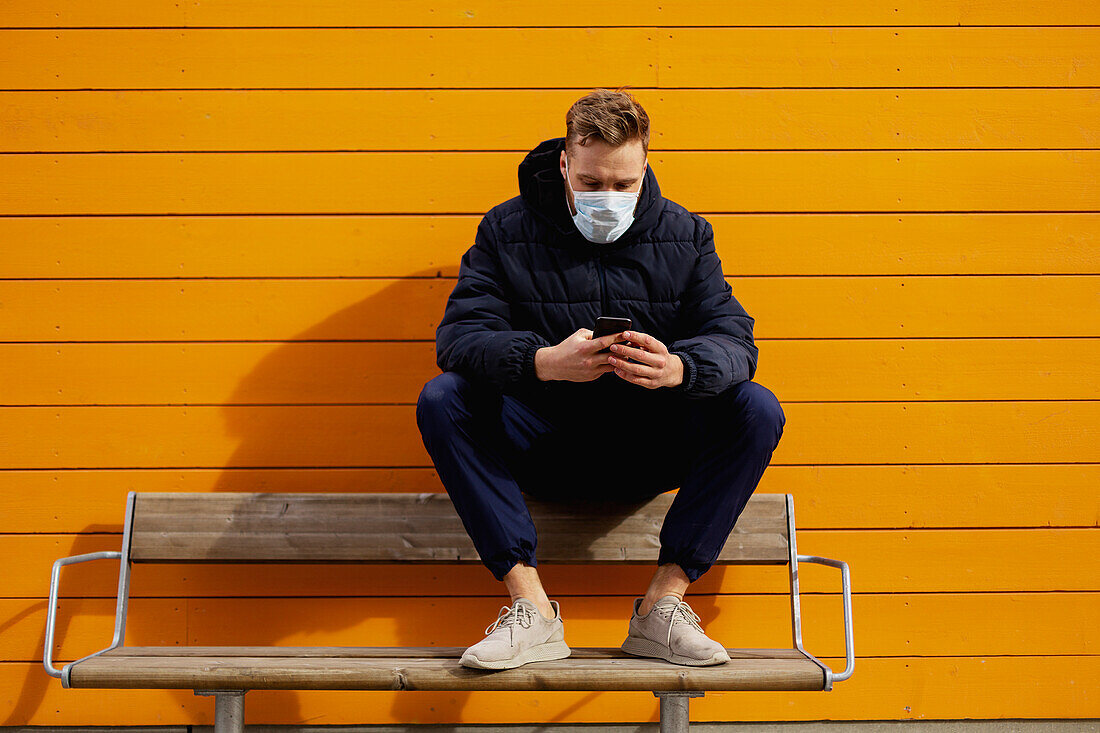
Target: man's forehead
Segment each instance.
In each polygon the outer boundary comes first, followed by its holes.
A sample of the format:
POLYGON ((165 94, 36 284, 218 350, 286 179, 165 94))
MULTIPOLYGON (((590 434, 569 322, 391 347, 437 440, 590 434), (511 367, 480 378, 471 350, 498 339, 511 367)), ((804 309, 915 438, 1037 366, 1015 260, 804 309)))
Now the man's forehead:
POLYGON ((600 141, 590 143, 586 146, 577 145, 572 147, 572 155, 567 154, 569 169, 576 175, 584 175, 602 179, 637 179, 646 157, 640 141, 633 141, 614 148, 600 141))

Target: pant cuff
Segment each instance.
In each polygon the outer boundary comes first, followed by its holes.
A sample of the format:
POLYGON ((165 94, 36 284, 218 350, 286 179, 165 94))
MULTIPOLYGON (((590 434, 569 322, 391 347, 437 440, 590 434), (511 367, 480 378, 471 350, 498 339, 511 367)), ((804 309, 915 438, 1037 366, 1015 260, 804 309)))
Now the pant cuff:
POLYGON ((659 556, 657 563, 659 565, 674 563, 680 566, 690 582, 694 582, 701 576, 710 569, 713 563, 700 563, 689 559, 677 558, 673 553, 662 550, 659 556))
POLYGON ((520 549, 513 549, 499 554, 487 560, 482 560, 484 564, 498 581, 503 581, 504 577, 517 563, 521 561, 532 567, 537 567, 537 562, 533 552, 526 552, 520 549))

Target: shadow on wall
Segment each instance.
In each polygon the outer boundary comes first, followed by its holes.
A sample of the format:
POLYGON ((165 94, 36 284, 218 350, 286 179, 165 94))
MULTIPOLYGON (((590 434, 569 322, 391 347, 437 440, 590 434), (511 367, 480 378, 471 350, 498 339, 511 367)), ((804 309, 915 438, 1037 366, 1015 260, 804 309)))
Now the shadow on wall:
MULTIPOLYGON (((429 379, 439 371, 434 365, 434 348, 424 354, 432 360, 423 365, 393 364, 379 360, 358 364, 326 365, 323 370, 290 347, 282 346, 267 354, 241 381, 227 402, 231 405, 249 402, 249 395, 292 392, 298 385, 309 394, 309 385, 323 372, 338 372, 363 381, 363 389, 349 383, 347 393, 369 392, 371 400, 416 404, 423 380, 402 378, 409 373, 427 372, 429 379), (381 392, 395 397, 373 397, 381 392)), ((315 412, 346 409, 342 407, 272 408, 269 420, 244 422, 233 420, 239 412, 224 410, 227 432, 239 442, 227 465, 231 467, 272 465, 272 456, 290 439, 306 446, 323 446, 324 458, 294 462, 302 466, 322 466, 325 459, 340 465, 361 465, 364 437, 352 425, 336 431, 324 423, 304 431, 299 421, 305 408, 315 412)), ((415 272, 294 336, 293 341, 323 340, 378 332, 379 325, 407 319, 409 314, 430 313, 434 315, 422 337, 431 341, 442 310, 438 304, 452 288, 454 280, 438 278, 438 269, 415 272), (435 287, 424 287, 426 278, 435 287)), ((358 603, 353 590, 339 589, 337 594, 351 596, 343 614, 318 613, 309 617, 309 631, 338 636, 348 646, 418 646, 430 644, 424 639, 431 629, 404 614, 392 615, 386 639, 349 638, 355 625, 368 614, 369 597, 358 603)), ((304 631, 299 614, 266 616, 260 634, 248 629, 249 645, 278 645, 304 631)), ((263 695, 263 719, 287 724, 304 722, 309 713, 300 709, 300 692, 280 691, 263 695)), ((249 481, 248 470, 222 472, 213 490, 221 491, 266 491, 262 482, 249 481)), ((390 715, 393 720, 415 721, 424 713, 419 695, 397 694, 390 715)), ((305 484, 281 483, 280 491, 337 491, 330 486, 317 485, 326 477, 323 470, 294 472, 305 484)), ((469 693, 452 693, 448 696, 455 714, 462 711, 469 693)), ((416 604, 415 596, 431 593, 430 588, 405 589, 410 598, 397 603, 416 604)), ((382 566, 367 566, 365 589, 373 588, 372 571, 382 566)), ((424 492, 442 490, 433 470, 431 485, 423 487, 424 492)), ((421 444, 399 450, 403 454, 423 452, 421 444)), ((362 485, 350 490, 365 492, 388 489, 362 485)), ((246 710, 258 702, 255 692, 246 697, 246 710)), ((416 434, 414 413, 409 409, 408 415, 416 434)), ((338 402, 354 402, 358 399, 335 397, 338 402)), ((204 640, 192 638, 188 644, 202 645, 204 640)), ((340 394, 339 386, 326 392, 340 394)), ((431 467, 425 453, 423 466, 431 467)), ((240 624, 242 631, 248 627, 246 620, 240 624)), ((402 465, 399 458, 388 465, 402 465)), ((419 330, 419 323, 407 330, 419 330)))
MULTIPOLYGON (((333 425, 324 419, 303 425, 303 411, 348 410, 345 404, 330 407, 265 406, 258 408, 264 419, 239 420, 240 410, 224 409, 228 433, 240 441, 212 489, 218 491, 272 491, 263 472, 236 469, 285 463, 300 467, 357 465, 354 458, 363 456, 362 435, 346 422, 333 425), (317 446, 323 454, 317 462, 309 459, 309 446, 317 446)), ((262 625, 250 624, 247 615, 225 620, 215 641, 198 637, 188 629, 184 645, 235 644, 235 632, 247 639, 247 645, 277 645, 308 630, 347 640, 342 646, 428 646, 447 625, 446 610, 434 605, 425 613, 393 613, 385 639, 360 638, 353 629, 369 612, 370 596, 356 597, 342 588, 335 595, 348 596, 338 612, 319 611, 304 629, 302 614, 265 614, 262 625), (424 619, 434 613, 440 617, 425 624, 424 619)), ((302 351, 289 343, 271 351, 241 381, 225 404, 232 406, 258 401, 256 395, 317 392, 309 387, 321 373, 353 375, 369 384, 386 383, 381 392, 402 405, 414 405, 425 380, 408 375, 439 373, 432 362, 413 366, 382 363, 318 364, 302 358, 302 351)), ((437 314, 422 338, 430 340, 453 280, 438 279, 438 269, 416 273, 339 312, 294 337, 293 341, 331 340, 337 335, 372 333, 378 325, 425 312, 437 314), (436 287, 425 287, 425 279, 434 280, 436 287)), ((473 638, 457 640, 454 645, 467 645, 481 639, 482 621, 488 624, 507 600, 506 590, 483 567, 477 566, 483 577, 468 595, 484 595, 466 625, 478 626, 473 638)), ((263 720, 289 724, 304 722, 298 692, 281 691, 272 693, 249 693, 246 711, 263 704, 263 720)), ((51 680, 41 671, 28 678, 5 725, 22 725, 36 716, 51 680)), ((132 604, 127 633, 127 645, 170 645, 177 642, 164 638, 155 618, 140 618, 142 589, 136 578, 133 587, 140 601, 132 604)), ((73 616, 97 613, 113 617, 114 601, 70 599, 63 602, 55 637, 63 641, 73 616)), ((289 479, 279 481, 277 491, 342 491, 347 484, 325 486, 325 470, 288 470, 289 479)), ((397 693, 389 714, 395 721, 430 722, 425 716, 425 693, 397 693)), ((121 532, 121 525, 85 527, 66 555, 103 549, 103 542, 92 533, 121 532)), ((200 588, 219 581, 218 567, 188 566, 189 586, 200 588)), ((444 711, 435 712, 458 721, 471 693, 447 692, 444 711)), ((172 693, 183 710, 213 710, 210 698, 196 698, 191 690, 172 693)), ((392 568, 369 566, 356 569, 355 578, 367 578, 366 588, 376 587, 370 579, 376 568, 392 583, 392 568)), ((427 470, 432 468, 420 442, 413 446, 395 446, 396 453, 417 456, 427 470)), ((719 614, 712 596, 701 598, 697 610, 707 623, 719 614)), ((561 721, 598 697, 588 694, 547 722, 561 721)), ((407 609, 432 589, 418 587, 407 589, 408 598, 393 601, 407 609)), ((434 471, 423 471, 424 491, 442 491, 434 471)), ((355 485, 348 491, 392 491, 392 486, 355 485)), ((724 568, 717 566, 709 573, 711 584, 720 584, 724 568)), ((233 600, 256 612, 260 601, 233 600)), ((411 434, 419 437, 412 408, 407 410, 408 420, 413 421, 411 434)), ((47 606, 43 600, 22 614, 41 612, 47 606)), ((348 384, 348 394, 360 394, 359 385, 348 384)), ((651 720, 656 720, 657 702, 653 699, 651 720)), ((360 352, 337 349, 331 352, 347 355, 360 352)), ((422 352, 434 362, 434 348, 422 352)), ((274 597, 281 593, 276 585, 269 590, 274 597)), ((341 393, 339 386, 326 393, 341 393)), ((403 465, 400 457, 390 465, 403 465)), ((297 602, 308 606, 309 597, 297 602)), ((44 643, 44 629, 37 648, 44 643)))
MULTIPOLYGON (((8 633, 28 616, 41 615, 42 621, 34 648, 37 652, 35 665, 23 681, 23 688, 17 693, 10 693, 14 703, 7 718, 0 722, 0 726, 24 726, 40 712, 49 685, 56 684, 60 687, 60 681, 55 681, 44 671, 41 661, 46 636, 45 623, 48 600, 43 600, 26 607, 22 611, 0 623, 0 636, 8 633)), ((60 610, 56 618, 54 640, 64 641, 72 624, 72 620, 77 617, 98 616, 113 623, 116 602, 83 598, 64 598, 59 602, 60 610)), ((102 540, 97 534, 122 532, 122 525, 91 524, 84 527, 63 555, 70 556, 117 548, 105 548, 102 540)), ((77 566, 81 568, 98 565, 110 568, 107 573, 117 579, 113 586, 117 588, 118 562, 109 560, 102 560, 77 566)), ((55 644, 53 665, 56 669, 63 665, 58 659, 59 647, 55 644)), ((70 586, 65 586, 66 572, 62 570, 62 592, 70 586)), ((109 631, 104 638, 103 646, 109 643, 111 636, 109 631)), ((42 594, 48 595, 48 584, 42 594)), ((93 650, 83 651, 79 654, 86 654, 93 650)), ((67 572, 74 573, 71 565, 67 572)))

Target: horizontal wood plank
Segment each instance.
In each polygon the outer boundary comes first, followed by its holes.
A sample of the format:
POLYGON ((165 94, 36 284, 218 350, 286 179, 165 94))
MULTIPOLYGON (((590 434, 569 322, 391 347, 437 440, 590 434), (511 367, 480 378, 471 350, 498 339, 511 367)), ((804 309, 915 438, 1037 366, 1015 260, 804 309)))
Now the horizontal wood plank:
MULTIPOLYGON (((179 654, 199 654, 187 645, 210 646, 349 647, 373 646, 434 648, 467 646, 484 637, 484 629, 508 600, 503 594, 488 597, 354 598, 259 598, 133 599, 128 612, 127 646, 174 646, 179 654)), ((1095 654, 1100 646, 1100 629, 1095 622, 1097 593, 856 593, 853 599, 857 656, 906 656, 917 651, 927 656, 1056 655, 1095 654)), ((698 594, 692 589, 686 597, 709 635, 729 647, 781 647, 793 644, 789 598, 784 594, 698 594)), ((560 603, 568 643, 575 647, 613 646, 623 641, 634 596, 553 596, 560 603)), ((71 661, 103 647, 113 632, 114 599, 65 599, 60 604, 54 661, 71 661)), ((46 602, 40 599, 0 599, 0 619, 7 619, 9 633, 0 636, 0 657, 11 662, 41 660, 46 602)), ((816 656, 843 657, 842 608, 838 595, 810 593, 801 596, 804 647, 816 656)))
MULTIPOLYGON (((1100 510, 1094 489, 1100 482, 1100 464, 965 465, 772 466, 765 471, 756 493, 792 493, 798 529, 1032 527, 1100 526, 1100 510), (928 496, 953 496, 951 503, 928 501, 928 496), (1057 493, 1046 490, 1057 485, 1057 493)), ((61 470, 0 471, 0 533, 34 533, 121 532, 127 491, 249 491, 294 492, 371 491, 444 492, 437 475, 432 468, 240 469, 61 470)))
MULTIPOLYGON (((435 344, 430 342, 301 342, 285 344, 259 343, 122 343, 0 344, 0 404, 12 406, 49 405, 207 404, 232 405, 254 404, 415 403, 424 384, 440 373, 435 363, 435 344)), ((1012 339, 781 339, 758 341, 760 355, 755 380, 789 401, 1069 400, 1092 399, 1100 395, 1100 375, 1090 367, 1100 346, 1100 339, 1020 338, 1012 339)))
MULTIPOLYGON (((480 215, 399 216, 49 217, 0 218, 0 240, 8 244, 3 267, 5 278, 381 277, 434 276, 457 277, 461 257, 472 244, 480 215)), ((1100 273, 1100 213, 984 214, 761 214, 708 216, 727 276, 821 275, 1092 274, 1100 273)))
POLYGON ((150 656, 105 654, 74 665, 69 676, 75 688, 204 689, 448 690, 455 691, 484 690, 594 691, 605 690, 685 690, 706 689, 751 691, 772 690, 823 690, 825 681, 823 667, 807 658, 795 659, 781 650, 730 650, 731 661, 711 667, 679 667, 657 660, 633 657, 616 649, 602 649, 573 658, 543 662, 491 673, 466 668, 458 663, 463 648, 449 648, 445 655, 430 658, 382 657, 368 652, 359 657, 348 650, 338 657, 266 656, 238 656, 229 650, 207 656, 150 656))
POLYGON ((1095 83, 1088 80, 1100 74, 1100 51, 1095 29, 1077 28, 1037 28, 956 28, 948 32, 938 28, 849 28, 809 29, 801 34, 790 30, 724 28, 660 28, 655 34, 660 61, 658 73, 661 86, 702 88, 744 86, 917 86, 954 87, 977 86, 1077 86, 1095 83), (1035 64, 1023 60, 1035 57, 1035 64), (1058 44, 1056 49, 1043 44, 1058 44))
MULTIPOLYGON (((63 590, 56 621, 53 661, 57 664, 77 659, 109 645, 112 637, 115 617, 115 599, 89 599, 65 598, 63 590)), ((189 629, 187 616, 190 609, 188 599, 139 599, 131 600, 128 609, 126 643, 156 646, 185 645, 189 629)), ((0 659, 7 661, 42 661, 48 601, 41 599, 0 599, 0 621, 6 633, 0 636, 0 659)))
MULTIPOLYGON (((561 116, 586 90, 277 90, 167 90, 31 92, 0 92, 0 152, 344 150, 528 150, 539 140, 564 134, 561 116)), ((1100 102, 1091 90, 1070 88, 1020 89, 892 89, 631 90, 650 116, 652 127, 650 150, 883 149, 910 148, 951 149, 1082 148, 1097 144, 1092 122, 1100 115, 1100 102)))
MULTIPOLYGON (((715 692, 691 701, 692 721, 859 720, 911 720, 977 718, 1048 718, 1055 700, 1057 716, 1064 718, 1100 718, 1091 682, 1100 676, 1100 656, 1079 656, 858 658, 855 676, 827 694, 781 695, 715 692)), ((322 719, 329 724, 423 724, 527 723, 550 720, 560 723, 656 722, 658 702, 651 692, 583 693, 430 693, 402 692, 248 693, 249 724, 279 724, 306 719, 322 719)), ((188 691, 130 691, 66 690, 46 676, 38 664, 0 663, 0 687, 24 693, 3 703, 0 713, 15 725, 119 725, 212 724, 213 703, 188 691)), ((822 659, 835 670, 843 667, 844 659, 822 659)))
MULTIPOLYGON (((1093 593, 863 593, 853 598, 853 617, 857 623, 859 656, 909 655, 916 650, 925 655, 1046 654, 1095 654, 1100 647, 1100 630, 1094 622, 1098 597, 1093 593)), ((428 598, 416 599, 316 599, 196 599, 189 602, 188 639, 179 643, 206 645, 238 644, 321 645, 466 646, 478 640, 507 598, 428 598)), ((790 602, 786 595, 698 595, 691 590, 687 598, 710 636, 731 647, 781 647, 792 645, 790 602)), ((585 647, 621 644, 630 614, 632 597, 554 597, 560 604, 568 643, 585 647)), ((804 647, 816 656, 844 657, 842 600, 833 593, 801 596, 804 647)))
POLYGON ((644 87, 835 86, 1090 86, 1100 81, 1098 31, 1091 27, 918 27, 734 28, 562 28, 376 29, 372 28, 230 29, 32 29, 3 31, 7 63, 0 64, 0 85, 3 89, 304 87, 309 88, 489 88, 602 86, 614 80, 644 87), (571 63, 560 63, 563 50, 571 63))
MULTIPOLYGON (((482 213, 517 194, 516 169, 525 153, 317 152, 187 153, 0 154, 0 215, 110 215, 429 214, 482 213), (478 186, 455 185, 472 179, 478 186)), ((906 151, 843 151, 653 152, 648 159, 665 196, 697 213, 943 212, 1090 211, 1100 210, 1100 150, 1058 150, 906 151)))
MULTIPOLYGON (((126 280, 5 281, 5 307, 0 312, 0 338, 6 341, 281 340, 432 340, 456 281, 431 277, 411 279, 126 280)), ((786 338, 1097 337, 1100 333, 1100 276, 936 277, 845 277, 729 278, 733 295, 756 321, 755 338, 786 338)), ((555 343, 572 333, 572 324, 567 332, 542 334, 555 343)), ((627 302, 619 306, 628 313, 634 306, 627 302)))
MULTIPOLYGON (((1093 529, 1059 529, 798 530, 797 553, 840 559, 850 564, 854 592, 1073 591, 1100 591, 1100 534, 1093 529)), ((500 596, 500 584, 483 567, 462 565, 258 564, 184 565, 135 564, 132 583, 132 597, 313 596, 423 596, 426 590, 437 596, 500 596)), ((51 564, 55 558, 103 550, 119 550, 120 535, 35 535, 0 535, 0 550, 11 560, 7 593, 13 597, 45 598, 51 564)), ((567 595, 631 595, 645 589, 654 568, 634 564, 589 566, 540 563, 540 576, 551 593, 567 595)), ((785 566, 715 566, 692 585, 692 593, 789 593, 789 569, 785 566)), ((100 560, 63 572, 63 597, 114 597, 117 589, 118 562, 100 560)), ((803 592, 839 594, 841 574, 833 568, 800 562, 800 584, 803 592)))
POLYGON ((898 2, 889 7, 865 0, 846 0, 823 6, 810 2, 791 2, 778 7, 773 3, 749 0, 732 7, 724 3, 677 0, 613 1, 594 6, 579 0, 565 0, 553 6, 517 4, 501 0, 480 3, 475 7, 457 0, 428 3, 357 3, 352 0, 305 6, 290 0, 247 0, 226 4, 181 5, 165 0, 113 0, 90 6, 76 0, 63 0, 45 8, 30 0, 11 0, 0 13, 4 26, 48 28, 98 26, 124 27, 191 26, 350 26, 427 27, 617 26, 623 23, 627 11, 631 25, 834 25, 879 25, 1066 24, 1100 24, 1100 14, 1093 3, 1080 0, 1062 0, 1037 5, 1016 0, 994 3, 942 2, 898 2))
POLYGON ((610 79, 627 79, 638 85, 657 85, 655 33, 639 28, 583 29, 187 29, 3 30, 4 63, 0 63, 0 89, 142 88, 353 87, 379 88, 600 86, 610 79), (560 63, 563 47, 571 49, 568 71, 560 63), (628 46, 636 51, 630 54, 617 53, 628 46))
MULTIPOLYGON (((16 469, 106 468, 357 467, 431 467, 415 418, 415 407, 410 405, 330 406, 150 407, 5 407, 5 434, 0 442, 0 467, 16 469)), ((789 403, 780 399, 787 423, 771 462, 777 465, 957 463, 1094 463, 1100 461, 1097 427, 1100 422, 1100 401, 968 402, 875 402, 789 403)), ((540 468, 563 481, 576 481, 576 473, 561 463, 540 468)), ((601 470, 611 470, 602 464, 593 464, 587 478, 599 492, 601 470)))
MULTIPOLYGON (((330 493, 152 492, 136 494, 129 555, 134 562, 198 562, 253 561, 294 562, 481 562, 448 495, 436 493, 330 493)), ((528 499, 526 503, 538 531, 540 558, 555 563, 657 562, 660 546, 659 531, 675 495, 663 494, 648 500, 628 504, 589 502, 558 504, 528 499)), ((786 496, 782 494, 758 494, 749 498, 716 562, 789 563, 786 496)))
MULTIPOLYGON (((421 658, 431 660, 457 659, 466 647, 348 647, 242 646, 216 646, 121 648, 112 650, 103 655, 115 664, 124 659, 139 660, 169 656, 173 656, 181 661, 196 658, 220 657, 227 660, 247 658, 266 660, 294 657, 313 660, 327 659, 362 660, 413 660, 421 658)), ((745 648, 734 650, 738 659, 764 659, 805 660, 805 655, 794 649, 745 648)), ((581 663, 619 659, 633 659, 614 647, 578 647, 570 657, 581 663)))

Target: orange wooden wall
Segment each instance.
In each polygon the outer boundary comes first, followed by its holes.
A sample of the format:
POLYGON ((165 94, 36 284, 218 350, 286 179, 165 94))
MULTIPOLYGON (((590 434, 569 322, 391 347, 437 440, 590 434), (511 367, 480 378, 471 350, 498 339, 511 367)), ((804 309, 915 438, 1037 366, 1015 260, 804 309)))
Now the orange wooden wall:
MULTIPOLYGON (((651 162, 667 196, 709 217, 733 292, 757 320, 761 382, 781 398, 788 427, 759 491, 794 493, 800 550, 851 563, 858 661, 855 676, 828 693, 710 694, 692 704, 694 720, 1100 718, 1100 468, 1098 373, 1100 238, 1100 6, 1093 2, 603 2, 298 3, 287 0, 43 2, 11 0, 0 6, 0 591, 0 725, 209 724, 213 702, 184 692, 64 690, 40 668, 49 566, 55 557, 117 547, 127 490, 440 491, 412 415, 420 386, 435 374, 433 332, 482 212, 516 193, 516 165, 536 142, 563 133, 565 108, 591 87, 632 85, 654 121, 651 162)), ((477 640, 505 597, 483 568, 135 568, 129 644, 467 645, 477 640)), ((656 720, 651 694, 338 693, 249 693, 248 723, 593 722, 656 720)), ((691 591, 710 632, 729 646, 781 646, 791 641, 782 569, 713 569, 691 591)), ((618 645, 647 568, 602 574, 546 566, 543 576, 576 645, 618 645)), ((69 660, 105 645, 110 634, 115 567, 103 562, 66 571, 59 657, 69 660)), ((834 569, 803 567, 805 644, 837 669, 844 665, 838 577, 834 569)))

